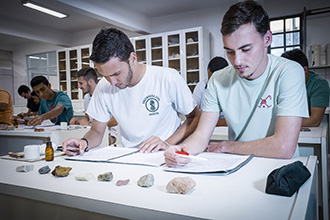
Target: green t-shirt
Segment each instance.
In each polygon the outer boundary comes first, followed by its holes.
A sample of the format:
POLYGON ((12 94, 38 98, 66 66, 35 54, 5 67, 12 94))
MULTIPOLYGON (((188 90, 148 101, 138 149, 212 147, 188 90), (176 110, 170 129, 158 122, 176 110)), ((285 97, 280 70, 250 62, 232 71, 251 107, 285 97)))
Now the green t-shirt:
POLYGON ((329 85, 326 79, 325 79, 321 76, 311 71, 310 70, 310 75, 307 82, 306 86, 309 112, 311 107, 328 107, 329 105, 329 85))

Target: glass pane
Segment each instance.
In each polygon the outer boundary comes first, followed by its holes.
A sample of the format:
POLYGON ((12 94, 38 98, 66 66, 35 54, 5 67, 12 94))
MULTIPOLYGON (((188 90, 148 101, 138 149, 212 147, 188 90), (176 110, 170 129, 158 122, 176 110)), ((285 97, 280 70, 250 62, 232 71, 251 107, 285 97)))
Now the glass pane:
POLYGON ((275 34, 277 35, 273 35, 272 38, 272 42, 271 47, 277 47, 284 46, 284 35, 282 34, 275 34))
POLYGON ((294 32, 292 33, 287 33, 286 36, 286 45, 290 46, 291 45, 295 45, 300 44, 300 32, 294 32))
POLYGON ((179 59, 180 57, 180 50, 179 46, 174 46, 176 47, 169 47, 168 49, 168 53, 169 59, 175 59, 175 58, 179 59))
POLYGON ((300 30, 300 18, 298 17, 294 17, 296 18, 292 18, 286 19, 285 23, 286 25, 286 31, 291 31, 300 30))
POLYGON ((272 32, 272 33, 283 32, 284 30, 284 24, 283 19, 279 20, 275 20, 270 22, 270 28, 272 32))
POLYGON ((194 83, 198 83, 199 81, 199 71, 189 71, 191 72, 187 72, 187 83, 189 84, 194 83))
POLYGON ((145 49, 146 49, 146 47, 145 40, 136 40, 135 44, 136 46, 136 50, 145 49))
POLYGON ((162 45, 162 38, 160 37, 155 37, 157 38, 152 38, 151 41, 151 46, 152 48, 157 47, 161 47, 162 45))
POLYGON ((179 34, 175 34, 177 35, 169 35, 168 38, 168 45, 174 45, 179 44, 179 34))
POLYGON ((197 31, 195 32, 190 32, 186 33, 186 43, 189 43, 198 42, 198 33, 197 31))
POLYGON ((159 49, 153 49, 152 52, 152 60, 158 60, 162 59, 162 49, 161 48, 159 49))
POLYGON ((186 52, 186 56, 197 56, 198 54, 198 44, 190 44, 192 45, 187 45, 186 52))
POLYGON ((284 48, 279 48, 277 49, 271 49, 271 54, 278 56, 279 56, 283 55, 281 54, 284 53, 284 48))

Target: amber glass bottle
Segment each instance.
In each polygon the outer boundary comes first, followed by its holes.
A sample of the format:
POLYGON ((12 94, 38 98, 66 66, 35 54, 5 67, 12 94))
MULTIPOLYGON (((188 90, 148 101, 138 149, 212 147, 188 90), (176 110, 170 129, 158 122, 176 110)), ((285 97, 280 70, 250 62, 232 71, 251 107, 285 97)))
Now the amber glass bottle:
POLYGON ((13 122, 13 125, 16 127, 14 128, 18 128, 18 120, 15 118, 13 122))
POLYGON ((54 159, 54 151, 52 146, 52 142, 50 141, 50 137, 47 137, 47 140, 45 152, 45 160, 48 161, 53 161, 54 159))

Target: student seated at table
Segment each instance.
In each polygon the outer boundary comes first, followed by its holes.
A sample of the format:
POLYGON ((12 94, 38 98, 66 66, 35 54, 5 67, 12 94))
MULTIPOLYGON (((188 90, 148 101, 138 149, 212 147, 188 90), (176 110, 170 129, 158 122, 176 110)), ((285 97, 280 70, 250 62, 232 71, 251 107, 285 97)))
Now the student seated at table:
POLYGON ((260 4, 254 1, 244 1, 232 5, 223 17, 221 31, 223 39, 223 44, 229 60, 232 65, 214 73, 210 80, 206 91, 200 120, 196 131, 181 144, 172 146, 164 152, 166 164, 170 167, 183 166, 191 160, 179 156, 175 151, 182 151, 194 155, 201 153, 206 149, 210 152, 229 153, 247 155, 253 154, 260 157, 283 158, 291 158, 299 154, 297 144, 301 126, 302 117, 308 117, 308 109, 303 68, 295 62, 279 57, 267 53, 267 49, 272 43, 272 34, 270 30, 268 15, 260 4), (209 140, 216 125, 221 111, 223 111, 229 129, 228 141, 209 143, 209 140))
POLYGON ((41 99, 39 111, 37 116, 28 121, 28 126, 34 126, 42 124, 43 121, 48 119, 55 124, 58 125, 62 122, 67 122, 68 125, 73 116, 73 112, 72 103, 70 99, 67 94, 61 91, 56 92, 51 89, 51 85, 45 76, 35 76, 30 83, 32 88, 35 92, 41 99))
POLYGON ((295 50, 288 51, 282 54, 281 56, 294 61, 298 62, 304 69, 308 103, 309 111, 309 118, 302 118, 302 127, 315 127, 319 126, 323 118, 325 110, 329 105, 329 85, 326 79, 319 75, 309 70, 308 60, 305 54, 302 50, 298 49, 293 49, 295 50))
MULTIPOLYGON (((208 77, 200 81, 196 86, 193 92, 193 96, 197 103, 197 106, 201 109, 202 104, 204 100, 204 97, 208 82, 214 72, 222 69, 228 66, 228 62, 222 57, 217 56, 217 57, 212 58, 208 64, 207 70, 208 72, 208 77)), ((219 122, 218 120, 217 126, 227 126, 227 124, 223 115, 222 113, 220 116, 219 122)))
POLYGON ((8 91, 4 90, 5 89, 0 88, 0 130, 4 130, 7 129, 8 125, 13 125, 12 121, 13 113, 13 104, 11 96, 8 91))
MULTIPOLYGON (((79 121, 77 118, 73 117, 70 121, 70 125, 91 125, 93 120, 93 118, 86 113, 92 96, 96 87, 98 82, 97 75, 96 71, 91 67, 81 68, 77 73, 78 79, 78 86, 82 91, 84 95, 84 105, 85 115, 83 119, 79 121)), ((117 130, 117 126, 118 124, 114 117, 111 117, 111 118, 107 124, 108 127, 110 132, 109 137, 109 141, 110 145, 116 142, 117 130)))
POLYGON ((86 114, 94 118, 90 131, 87 132, 83 139, 72 139, 66 140, 63 144, 63 149, 69 155, 73 155, 83 153, 85 149, 96 147, 100 144, 108 122, 113 115, 120 126, 122 142, 125 147, 138 147, 141 152, 152 152, 168 148, 169 144, 175 144, 179 143, 195 130, 200 116, 200 112, 186 83, 178 71, 170 68, 140 64, 131 42, 127 35, 115 28, 104 28, 97 35, 93 42, 92 54, 90 58, 94 63, 95 68, 103 77, 98 84, 94 92, 86 114), (186 120, 181 125, 180 113, 186 116, 186 120), (68 145, 72 148, 76 148, 76 152, 66 150, 68 145))
POLYGON ((26 116, 38 115, 37 114, 39 109, 40 103, 40 102, 38 103, 34 102, 34 100, 31 95, 32 92, 31 91, 29 87, 25 85, 21 85, 18 89, 18 94, 25 99, 27 99, 27 104, 28 112, 24 113, 21 113, 17 115, 22 118, 26 116))
MULTIPOLYGON (((31 94, 31 98, 33 99, 34 103, 38 104, 40 106, 41 99, 40 98, 35 92, 36 91, 32 91, 31 94)), ((38 108, 38 110, 37 113, 39 110, 38 108)))

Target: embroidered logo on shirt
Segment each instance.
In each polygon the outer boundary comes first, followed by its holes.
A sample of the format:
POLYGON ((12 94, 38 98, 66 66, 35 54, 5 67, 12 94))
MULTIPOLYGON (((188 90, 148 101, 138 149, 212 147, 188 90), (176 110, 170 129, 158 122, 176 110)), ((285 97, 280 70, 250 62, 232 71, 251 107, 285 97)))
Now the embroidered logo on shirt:
POLYGON ((265 99, 261 98, 261 101, 259 106, 257 107, 260 108, 269 108, 273 106, 271 104, 267 104, 269 99, 270 102, 272 99, 271 95, 268 95, 265 99))
POLYGON ((158 112, 157 112, 159 108, 159 104, 160 98, 158 96, 154 95, 150 95, 146 96, 143 100, 143 103, 148 111, 150 112, 149 115, 150 116, 154 115, 158 115, 160 113, 158 112))

